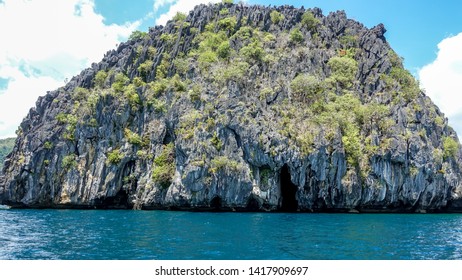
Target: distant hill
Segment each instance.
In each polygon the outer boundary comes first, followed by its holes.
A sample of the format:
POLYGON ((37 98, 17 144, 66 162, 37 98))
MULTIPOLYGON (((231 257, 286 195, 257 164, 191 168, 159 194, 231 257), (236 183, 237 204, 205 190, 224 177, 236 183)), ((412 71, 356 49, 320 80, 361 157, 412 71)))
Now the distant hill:
POLYGON ((9 138, 5 139, 0 139, 0 171, 3 167, 3 163, 5 158, 13 149, 16 138, 9 138))

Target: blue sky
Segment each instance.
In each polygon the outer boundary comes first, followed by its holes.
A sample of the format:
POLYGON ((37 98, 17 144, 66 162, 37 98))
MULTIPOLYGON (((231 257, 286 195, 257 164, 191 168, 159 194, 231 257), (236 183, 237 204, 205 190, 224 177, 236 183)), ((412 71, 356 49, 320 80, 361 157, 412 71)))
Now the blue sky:
MULTIPOLYGON (((0 47, 0 138, 14 136, 14 132, 22 119, 39 96, 62 85, 64 80, 76 75, 83 69, 100 60, 106 51, 114 48, 120 41, 124 41, 134 29, 147 31, 150 26, 163 23, 178 11, 186 12, 197 4, 210 2, 197 0, 138 0, 134 1, 120 0, 31 0, 27 1, 9 0, 0 0, 0 36, 2 40, 0 47)), ((419 78, 427 93, 447 115, 452 126, 462 135, 462 99, 462 86, 459 82, 462 78, 462 6, 462 1, 440 1, 396 0, 379 1, 363 0, 307 0, 303 1, 289 0, 248 0, 246 4, 256 4, 277 6, 286 4, 298 7, 320 7, 325 15, 332 11, 345 10, 348 17, 361 22, 370 28, 380 23, 384 24, 388 31, 385 35, 390 44, 400 56, 404 57, 406 68, 419 78)))

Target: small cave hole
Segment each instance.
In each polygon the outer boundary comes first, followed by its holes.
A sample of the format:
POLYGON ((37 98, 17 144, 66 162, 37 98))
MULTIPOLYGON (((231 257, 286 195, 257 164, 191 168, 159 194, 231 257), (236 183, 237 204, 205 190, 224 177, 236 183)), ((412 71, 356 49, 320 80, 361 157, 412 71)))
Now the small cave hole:
POLYGON ((210 202, 210 208, 211 206, 212 210, 216 210, 217 211, 221 209, 222 207, 222 200, 219 196, 215 196, 210 202))
POLYGON ((260 203, 259 203, 255 197, 250 197, 247 203, 245 210, 250 211, 259 211, 261 207, 260 203))
POLYGON ((120 190, 115 196, 111 197, 106 197, 103 201, 101 207, 101 208, 112 209, 128 209, 129 205, 129 201, 128 203, 129 198, 128 193, 124 190, 120 190))
POLYGON ((170 131, 170 130, 167 129, 166 133, 163 139, 163 145, 166 145, 172 142, 173 141, 173 137, 170 131))
POLYGON ((281 170, 280 177, 281 200, 281 201, 279 210, 285 212, 294 212, 298 210, 298 202, 296 198, 297 189, 298 189, 296 185, 292 183, 290 173, 288 167, 286 163, 281 170))

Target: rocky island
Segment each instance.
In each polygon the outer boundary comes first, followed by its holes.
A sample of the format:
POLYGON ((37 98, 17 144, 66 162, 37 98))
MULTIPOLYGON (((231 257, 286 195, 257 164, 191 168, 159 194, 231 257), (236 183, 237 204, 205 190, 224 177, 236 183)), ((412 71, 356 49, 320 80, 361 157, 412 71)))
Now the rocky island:
POLYGON ((380 24, 370 29, 349 18, 341 11, 324 15, 320 9, 295 8, 291 6, 269 7, 222 3, 198 6, 188 14, 178 14, 164 26, 157 26, 146 32, 134 32, 129 40, 106 54, 102 60, 71 79, 65 86, 40 97, 20 126, 14 150, 6 159, 0 179, 0 203, 16 207, 53 208, 95 208, 266 211, 441 212, 462 211, 461 150, 456 134, 440 111, 419 87, 412 75, 403 68, 402 59, 391 49, 384 36, 386 29, 380 24))

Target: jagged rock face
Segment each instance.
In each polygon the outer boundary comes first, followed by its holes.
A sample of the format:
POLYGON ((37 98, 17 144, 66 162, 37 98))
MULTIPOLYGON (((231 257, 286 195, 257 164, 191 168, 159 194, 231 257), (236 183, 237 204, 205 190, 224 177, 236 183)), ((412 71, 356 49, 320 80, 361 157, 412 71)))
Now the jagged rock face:
POLYGON ((0 203, 21 207, 91 207, 102 208, 231 210, 340 211, 355 209, 361 211, 458 211, 462 209, 461 160, 457 137, 438 108, 424 94, 385 40, 383 24, 370 29, 338 12, 324 16, 319 9, 305 10, 289 6, 271 7, 219 4, 197 7, 186 16, 178 15, 164 27, 155 27, 147 34, 141 33, 106 54, 103 60, 72 79, 66 86, 41 97, 22 123, 14 151, 7 157, 0 182, 0 203))

